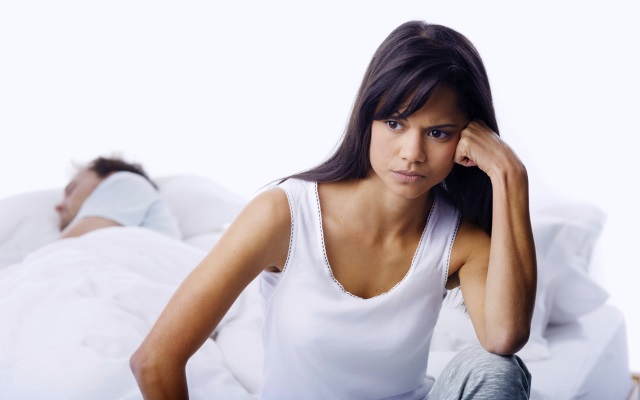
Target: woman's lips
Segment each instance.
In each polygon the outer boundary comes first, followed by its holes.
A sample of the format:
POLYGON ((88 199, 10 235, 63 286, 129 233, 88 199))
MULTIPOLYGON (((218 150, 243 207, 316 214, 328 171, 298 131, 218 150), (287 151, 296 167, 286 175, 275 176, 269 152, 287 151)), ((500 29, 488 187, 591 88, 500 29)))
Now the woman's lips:
POLYGON ((392 171, 392 173, 396 178, 402 182, 410 183, 414 183, 422 180, 425 179, 425 176, 413 171, 410 171, 401 170, 397 171, 392 171))

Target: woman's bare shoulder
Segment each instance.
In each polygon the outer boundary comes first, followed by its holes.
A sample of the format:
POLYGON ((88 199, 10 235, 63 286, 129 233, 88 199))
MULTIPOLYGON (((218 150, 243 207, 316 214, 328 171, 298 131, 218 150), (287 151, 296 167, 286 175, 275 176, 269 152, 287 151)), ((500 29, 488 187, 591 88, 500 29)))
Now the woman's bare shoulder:
POLYGON ((265 222, 269 222, 280 223, 290 221, 290 215, 289 202, 285 191, 279 187, 273 187, 262 192, 255 197, 248 203, 243 212, 259 213, 264 217, 271 217, 266 219, 265 222))
POLYGON ((241 257, 248 257, 259 264, 261 268, 281 269, 284 265, 288 251, 291 231, 291 214, 286 193, 281 188, 271 188, 259 194, 250 201, 229 227, 220 241, 228 248, 242 249, 241 257))

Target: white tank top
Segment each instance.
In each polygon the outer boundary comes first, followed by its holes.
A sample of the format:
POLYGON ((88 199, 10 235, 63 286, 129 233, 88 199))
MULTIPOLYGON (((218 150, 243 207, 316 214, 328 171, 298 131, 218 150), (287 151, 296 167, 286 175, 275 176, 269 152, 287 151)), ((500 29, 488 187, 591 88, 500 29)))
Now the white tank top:
POLYGON ((436 197, 411 265, 405 277, 386 293, 367 299, 360 298, 347 292, 333 276, 325 251, 317 183, 290 179, 279 185, 287 194, 292 217, 289 253, 282 272, 263 272, 259 283, 265 309, 263 336, 265 352, 263 399, 277 400, 400 399, 426 399, 434 379, 426 375, 430 343, 445 293, 451 248, 459 225, 459 212, 442 197, 436 197))

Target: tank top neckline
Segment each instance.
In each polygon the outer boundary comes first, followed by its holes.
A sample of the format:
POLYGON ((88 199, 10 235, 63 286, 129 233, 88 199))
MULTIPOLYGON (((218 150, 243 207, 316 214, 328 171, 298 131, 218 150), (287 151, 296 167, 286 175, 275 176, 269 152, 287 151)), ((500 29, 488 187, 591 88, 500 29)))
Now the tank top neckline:
POLYGON ((381 298, 400 289, 413 273, 416 269, 417 259, 426 237, 431 224, 432 217, 438 201, 438 197, 434 195, 434 199, 430 209, 426 223, 416 248, 414 252, 410 266, 403 278, 387 291, 377 295, 367 298, 360 297, 348 291, 344 287, 335 277, 329 261, 326 250, 321 207, 318 191, 318 184, 317 180, 314 184, 315 197, 317 208, 316 210, 318 219, 324 266, 333 282, 342 293, 356 299, 364 301, 368 301, 381 298))

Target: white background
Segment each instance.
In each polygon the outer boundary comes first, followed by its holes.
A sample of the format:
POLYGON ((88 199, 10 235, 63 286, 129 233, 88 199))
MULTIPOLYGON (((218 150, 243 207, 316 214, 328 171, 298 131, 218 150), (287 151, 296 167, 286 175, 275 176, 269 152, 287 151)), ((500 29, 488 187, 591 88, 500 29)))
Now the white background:
POLYGON ((640 371, 640 274, 636 169, 639 142, 638 115, 640 86, 638 52, 639 29, 637 2, 543 2, 353 1, 243 1, 233 2, 195 1, 20 1, 0 2, 0 198, 29 190, 63 187, 73 171, 71 162, 86 162, 99 155, 119 154, 130 160, 142 162, 152 177, 190 173, 206 176, 248 198, 270 180, 310 167, 326 157, 340 138, 360 80, 374 50, 393 28, 406 20, 419 19, 451 26, 473 40, 485 62, 492 85, 501 134, 514 147, 529 168, 533 192, 596 204, 609 215, 596 249, 593 275, 612 294, 609 301, 622 309, 626 317, 632 370, 640 371))

